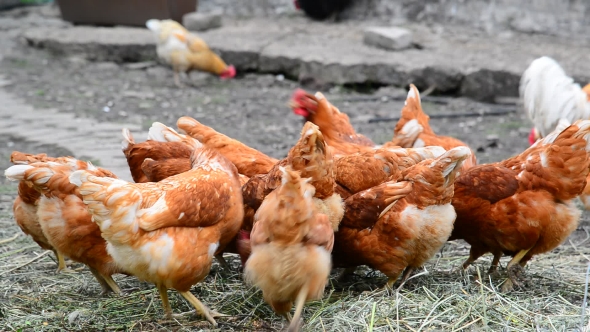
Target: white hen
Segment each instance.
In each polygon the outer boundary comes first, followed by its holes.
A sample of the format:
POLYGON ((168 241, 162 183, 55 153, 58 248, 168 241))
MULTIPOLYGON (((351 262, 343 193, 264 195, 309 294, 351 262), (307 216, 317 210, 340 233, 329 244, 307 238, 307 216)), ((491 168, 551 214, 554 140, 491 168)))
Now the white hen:
POLYGON ((533 61, 521 77, 519 92, 526 112, 533 123, 534 127, 529 138, 531 144, 540 138, 544 137, 553 131, 562 117, 572 122, 582 119, 590 119, 590 84, 582 89, 579 84, 574 83, 573 79, 567 75, 557 62, 551 58, 544 56, 533 61))

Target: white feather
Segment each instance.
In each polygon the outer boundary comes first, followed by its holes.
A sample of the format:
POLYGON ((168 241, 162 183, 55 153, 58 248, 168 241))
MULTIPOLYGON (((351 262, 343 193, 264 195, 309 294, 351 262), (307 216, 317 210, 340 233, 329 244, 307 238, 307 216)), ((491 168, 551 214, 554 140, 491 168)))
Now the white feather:
POLYGON ((147 21, 146 22, 146 27, 150 30, 154 32, 159 32, 160 28, 161 28, 161 24, 160 20, 156 19, 151 19, 147 21))
POLYGON ((519 90, 525 111, 542 137, 549 135, 555 128, 561 118, 567 119, 571 122, 581 119, 586 119, 590 118, 590 104, 587 99, 587 95, 578 84, 574 83, 573 79, 567 76, 566 74, 556 61, 548 57, 542 57, 533 61, 524 73, 521 79, 519 90))
POLYGON ((24 180, 25 173, 26 171, 34 168, 33 166, 25 165, 14 165, 5 170, 5 177, 12 181, 19 181, 24 180))

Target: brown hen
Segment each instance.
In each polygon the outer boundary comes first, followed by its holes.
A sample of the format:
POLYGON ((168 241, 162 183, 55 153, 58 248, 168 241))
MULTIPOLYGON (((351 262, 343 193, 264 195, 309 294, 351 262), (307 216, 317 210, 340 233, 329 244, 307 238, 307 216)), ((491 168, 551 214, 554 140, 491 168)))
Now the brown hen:
POLYGON ((455 195, 452 202, 457 214, 457 218, 451 239, 463 239, 471 245, 470 255, 463 265, 465 269, 479 257, 490 251, 494 256, 490 273, 495 270, 503 254, 513 256, 507 267, 509 278, 503 286, 503 290, 508 291, 515 285, 522 285, 519 279, 525 265, 533 256, 552 250, 562 243, 577 226, 580 214, 572 200, 581 193, 586 183, 590 162, 588 158, 590 130, 590 119, 574 123, 561 132, 557 131, 539 141, 519 155, 501 162, 477 166, 462 174, 455 183, 455 195))
MULTIPOLYGON (((410 89, 404 106, 401 112, 401 117, 394 129, 394 136, 391 142, 384 143, 383 147, 392 147, 399 146, 407 148, 413 147, 436 146, 440 146, 447 150, 460 146, 468 146, 464 142, 452 137, 436 135, 429 124, 429 117, 422 109, 419 91, 413 84, 410 84, 410 89)), ((465 170, 473 166, 477 163, 475 154, 471 150, 471 157, 463 163, 463 169, 465 170)))
POLYGON ((281 185, 266 197, 256 214, 254 227, 251 234, 252 253, 245 266, 245 279, 262 290, 265 301, 270 304, 274 311, 290 321, 288 331, 298 331, 301 312, 306 301, 321 299, 331 267, 330 254, 334 241, 334 232, 328 217, 317 210, 313 201, 315 188, 288 166, 285 169, 282 165, 279 169, 282 174, 281 185), (296 306, 294 317, 291 320, 290 311, 294 301, 296 306))
POLYGON ((291 100, 291 106, 294 113, 303 116, 305 120, 313 123, 319 127, 327 142, 334 150, 334 155, 343 155, 368 151, 376 145, 370 139, 363 135, 357 134, 351 124, 348 116, 340 111, 328 101, 322 93, 318 92, 314 95, 299 89, 295 91, 291 100))
POLYGON ((432 160, 425 160, 403 171, 403 177, 400 182, 390 181, 354 195, 345 200, 345 215, 335 236, 335 245, 333 255, 334 265, 349 268, 361 265, 367 265, 382 272, 389 278, 386 286, 391 287, 404 271, 402 283, 408 278, 412 270, 421 266, 442 247, 451 233, 456 214, 451 203, 453 195, 453 184, 455 176, 462 163, 471 154, 467 147, 457 147, 432 160))
POLYGON ((104 293, 111 291, 120 294, 121 290, 112 278, 112 274, 124 272, 114 261, 107 251, 106 242, 101 236, 98 226, 92 221, 92 217, 82 199, 77 187, 69 183, 69 175, 79 169, 85 170, 91 174, 116 178, 114 174, 109 171, 95 167, 91 164, 71 158, 55 158, 54 161, 34 163, 27 165, 16 165, 6 170, 6 176, 10 179, 26 182, 42 194, 39 201, 37 214, 41 228, 49 243, 59 252, 73 260, 87 265, 102 287, 104 293))
POLYGON ((239 177, 235 166, 215 150, 207 148, 194 139, 176 134, 174 130, 156 122, 150 131, 158 127, 167 133, 159 135, 178 135, 176 140, 185 143, 193 149, 191 157, 192 167, 190 171, 169 177, 159 182, 135 184, 116 179, 95 176, 85 171, 74 172, 69 180, 77 186, 109 246, 109 250, 119 265, 125 266, 126 270, 140 279, 154 283, 159 290, 165 312, 172 315, 166 290, 170 288, 175 289, 215 326, 218 326, 214 318, 218 314, 210 310, 190 292, 191 286, 203 280, 210 271, 213 257, 224 249, 239 231, 244 214, 239 177))

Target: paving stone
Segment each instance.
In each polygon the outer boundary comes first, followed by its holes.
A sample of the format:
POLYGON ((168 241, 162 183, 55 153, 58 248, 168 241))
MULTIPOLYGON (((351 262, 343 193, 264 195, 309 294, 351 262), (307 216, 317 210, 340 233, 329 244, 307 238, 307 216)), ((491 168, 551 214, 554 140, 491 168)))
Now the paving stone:
POLYGON ((192 12, 184 15, 182 19, 182 23, 188 30, 193 31, 203 31, 211 29, 218 28, 222 26, 222 14, 218 12, 203 13, 199 12, 192 12))
POLYGON ((372 27, 364 29, 364 35, 363 42, 367 45, 395 51, 406 49, 412 46, 412 33, 407 29, 395 27, 372 27))

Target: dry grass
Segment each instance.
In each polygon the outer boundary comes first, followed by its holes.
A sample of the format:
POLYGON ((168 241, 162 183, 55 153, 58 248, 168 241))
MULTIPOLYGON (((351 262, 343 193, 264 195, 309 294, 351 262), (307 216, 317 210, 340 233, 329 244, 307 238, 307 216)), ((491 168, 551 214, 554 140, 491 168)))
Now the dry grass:
MULTIPOLYGON (((389 293, 378 289, 385 281, 384 275, 365 268, 360 269, 346 282, 337 285, 332 277, 323 300, 308 304, 304 311, 305 331, 473 331, 487 328, 492 331, 579 331, 582 323, 581 311, 588 260, 590 256, 590 237, 585 227, 580 227, 566 243, 553 252, 532 260, 526 269, 530 282, 526 289, 503 294, 498 290, 505 277, 504 271, 491 276, 486 273, 490 259, 482 259, 464 275, 450 271, 461 264, 467 254, 467 247, 461 242, 447 244, 440 255, 431 260, 422 271, 417 271, 400 292, 389 293)), ((192 313, 192 307, 177 294, 170 290, 171 304, 175 313, 187 313, 171 320, 164 320, 158 293, 151 284, 139 282, 132 277, 116 276, 116 280, 125 292, 124 296, 100 296, 100 287, 86 268, 79 264, 68 262, 74 272, 55 274, 56 263, 52 253, 41 250, 30 238, 23 235, 12 219, 11 206, 15 193, 15 186, 0 185, 0 286, 0 330, 40 330, 44 331, 79 330, 185 331, 210 330, 210 324, 192 313)), ((239 259, 225 255, 232 266, 231 272, 220 271, 216 263, 206 281, 193 287, 192 292, 207 305, 231 317, 218 319, 222 331, 279 330, 285 323, 274 314, 258 292, 245 285, 238 270, 239 259)), ((588 313, 583 324, 588 324, 588 313)))

